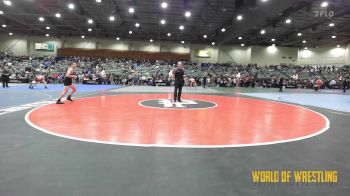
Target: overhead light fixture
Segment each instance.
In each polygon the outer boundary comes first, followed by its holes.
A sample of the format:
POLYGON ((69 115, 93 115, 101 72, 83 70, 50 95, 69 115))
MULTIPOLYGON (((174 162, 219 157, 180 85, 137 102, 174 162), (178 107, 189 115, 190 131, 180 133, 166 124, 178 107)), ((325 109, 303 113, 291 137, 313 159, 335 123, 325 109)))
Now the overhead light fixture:
POLYGON ((9 0, 4 0, 3 3, 8 6, 11 6, 12 4, 13 3, 9 0))
POLYGON ((180 25, 179 28, 180 30, 184 30, 184 26, 182 25, 180 25))
POLYGON ((328 6, 328 2, 326 1, 325 1, 321 3, 321 7, 327 7, 328 6))
POLYGON ((61 16, 61 14, 60 13, 56 13, 55 16, 56 18, 60 18, 61 16))
POLYGON ((221 32, 225 32, 226 30, 227 29, 223 28, 222 27, 221 32))
POLYGON ((50 30, 50 27, 48 26, 46 26, 45 29, 50 30))
POLYGON ((129 33, 130 34, 134 33, 130 30, 129 33))
POLYGON ((188 18, 191 16, 191 12, 190 11, 186 11, 185 13, 185 17, 188 18))
POLYGON ((331 38, 334 39, 337 37, 334 35, 332 35, 331 38))
POLYGON ((165 19, 161 19, 160 23, 163 25, 166 23, 165 19))
POLYGON ((14 34, 11 32, 8 34, 11 36, 14 34))
POLYGON ((214 46, 215 44, 215 42, 210 43, 214 46))
POLYGON ((329 26, 332 27, 336 25, 334 23, 330 23, 329 26))
POLYGON ((83 39, 86 37, 83 35, 80 37, 83 39))
POLYGON ((2 27, 5 28, 8 26, 5 24, 3 24, 2 27))
POLYGON ((204 37, 202 38, 205 38, 206 40, 207 36, 206 34, 202 36, 204 37))
POLYGON ((304 40, 303 39, 302 43, 306 43, 308 41, 304 40))
POLYGON ((68 6, 69 9, 75 9, 75 5, 73 3, 69 3, 68 6))
POLYGON ((4 13, 1 9, 0 11, 0 15, 3 15, 4 13))
POLYGON ((38 19, 41 23, 42 22, 45 20, 43 17, 39 17, 38 19))
POLYGON ((165 9, 169 6, 168 5, 166 2, 162 2, 161 5, 162 8, 165 9))
POLYGON ((243 16, 241 15, 239 15, 235 18, 239 21, 243 19, 243 16))
POLYGON ((88 22, 90 24, 92 24, 94 21, 92 19, 88 19, 87 23, 88 22))
POLYGON ((287 24, 289 24, 293 21, 292 20, 288 18, 288 19, 285 20, 286 25, 287 24))
POLYGON ((260 0, 263 2, 267 2, 269 0, 260 0))
POLYGON ((96 0, 97 3, 101 3, 103 1, 101 0, 96 0))
POLYGON ((308 47, 305 47, 304 50, 308 50, 308 47))
POLYGON ((337 48, 341 47, 339 46, 341 45, 337 45, 337 48))
POLYGON ((153 41, 153 39, 150 39, 151 44, 153 41))
POLYGON ((115 21, 115 15, 114 17, 113 15, 109 17, 110 22, 111 21, 115 21))
POLYGON ((246 45, 242 43, 241 45, 242 47, 246 45))
POLYGON ((140 24, 139 23, 135 23, 135 27, 138 27, 136 28, 140 27, 140 24))
POLYGON ((51 35, 47 34, 44 36, 48 37, 51 35))
POLYGON ((93 30, 90 28, 87 30, 90 32, 93 30))
POLYGON ((275 39, 273 38, 270 40, 273 42, 275 42, 275 39))
POLYGON ((240 36, 237 38, 240 40, 243 38, 240 36))
POLYGON ((171 33, 167 33, 167 36, 170 37, 171 35, 171 33))
POLYGON ((129 11, 129 13, 133 14, 135 11, 133 7, 130 7, 128 11, 129 11))
POLYGON ((182 44, 186 43, 184 42, 186 41, 181 41, 182 44))
POLYGON ((260 34, 265 34, 266 32, 264 29, 260 31, 260 34))
POLYGON ((119 41, 121 39, 118 37, 115 39, 119 41))
POLYGON ((302 37, 302 33, 299 32, 297 35, 300 37, 301 35, 302 37))

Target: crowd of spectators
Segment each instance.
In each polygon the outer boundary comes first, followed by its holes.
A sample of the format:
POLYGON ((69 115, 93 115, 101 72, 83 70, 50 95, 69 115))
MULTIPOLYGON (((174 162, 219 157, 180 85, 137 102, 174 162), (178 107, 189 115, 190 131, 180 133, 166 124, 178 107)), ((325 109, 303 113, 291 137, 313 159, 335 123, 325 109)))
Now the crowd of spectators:
MULTIPOLYGON (((91 84, 141 85, 172 85, 172 72, 177 62, 173 61, 159 61, 137 60, 105 58, 77 57, 66 58, 56 57, 36 57, 20 56, 16 57, 6 56, 1 56, 0 70, 5 70, 9 76, 10 82, 30 82, 38 74, 45 75, 47 83, 61 83, 64 77, 65 72, 70 63, 74 62, 78 63, 76 83, 91 84)), ((192 85, 214 87, 250 87, 273 88, 279 87, 279 80, 283 77, 283 85, 287 88, 314 88, 316 80, 322 80, 323 84, 320 88, 327 88, 331 89, 342 88, 344 81, 349 80, 350 66, 345 65, 341 66, 329 65, 331 66, 306 66, 284 65, 276 65, 262 66, 255 64, 242 65, 240 64, 228 64, 194 63, 184 62, 184 66, 186 78, 186 85, 192 85)))

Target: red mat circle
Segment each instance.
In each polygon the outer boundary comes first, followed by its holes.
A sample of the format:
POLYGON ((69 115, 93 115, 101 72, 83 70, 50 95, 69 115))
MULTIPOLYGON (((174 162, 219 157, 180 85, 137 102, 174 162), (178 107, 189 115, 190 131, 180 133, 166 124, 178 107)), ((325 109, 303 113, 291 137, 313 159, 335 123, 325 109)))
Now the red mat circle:
POLYGON ((26 115, 27 122, 34 127, 44 132, 58 136, 83 141, 111 144, 143 146, 206 147, 234 147, 260 145, 294 141, 311 137, 320 134, 329 128, 329 122, 327 118, 318 113, 302 107, 270 101, 255 99, 235 97, 189 94, 183 95, 183 99, 191 99, 207 101, 216 103, 218 107, 198 110, 179 110, 173 109, 165 110, 140 106, 138 103, 143 100, 168 98, 169 94, 128 94, 124 95, 105 96, 77 99, 73 103, 67 102, 63 105, 50 104, 33 110, 26 115))

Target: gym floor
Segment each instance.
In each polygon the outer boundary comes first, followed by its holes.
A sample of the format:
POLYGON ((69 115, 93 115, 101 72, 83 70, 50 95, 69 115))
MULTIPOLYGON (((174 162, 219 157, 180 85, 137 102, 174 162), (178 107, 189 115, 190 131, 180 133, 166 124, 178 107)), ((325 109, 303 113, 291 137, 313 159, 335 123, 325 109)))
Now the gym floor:
POLYGON ((55 101, 63 87, 59 85, 49 85, 48 90, 39 85, 32 90, 25 85, 20 85, 0 90, 0 196, 25 196, 100 195, 167 196, 260 195, 346 195, 350 190, 350 121, 350 97, 336 90, 325 90, 316 93, 311 90, 287 89, 282 93, 278 93, 276 89, 224 88, 184 88, 183 97, 184 103, 176 108, 165 108, 172 96, 172 87, 107 86, 78 85, 78 92, 73 103, 65 101, 65 105, 55 105, 55 101), (253 170, 336 170, 338 174, 338 183, 285 184, 277 183, 268 184, 254 183, 251 174, 253 170), (186 109, 191 104, 194 108, 186 109))

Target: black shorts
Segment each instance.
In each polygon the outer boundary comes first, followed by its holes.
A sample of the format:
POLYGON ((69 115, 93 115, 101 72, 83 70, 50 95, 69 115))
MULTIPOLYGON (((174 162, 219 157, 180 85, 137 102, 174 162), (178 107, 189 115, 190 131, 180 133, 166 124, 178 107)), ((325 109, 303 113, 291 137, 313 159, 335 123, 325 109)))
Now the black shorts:
POLYGON ((72 84, 72 80, 70 79, 65 79, 63 82, 64 86, 71 86, 72 84))

